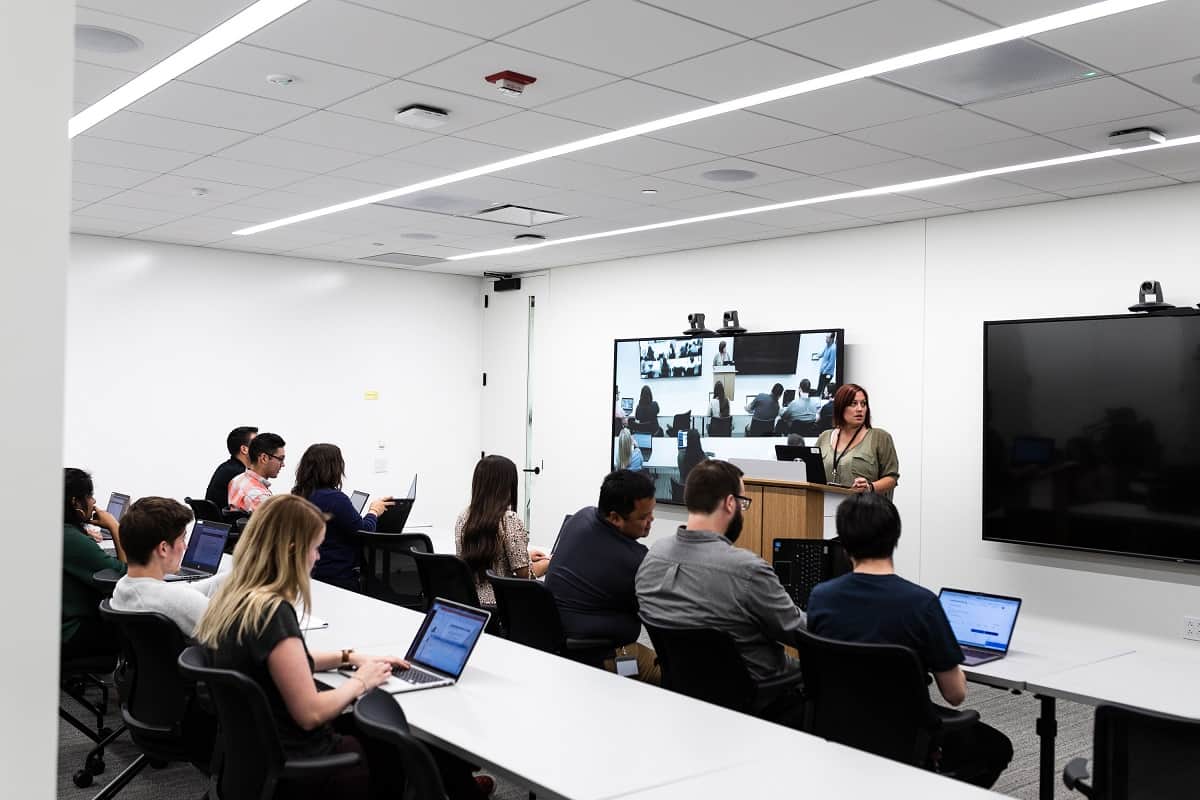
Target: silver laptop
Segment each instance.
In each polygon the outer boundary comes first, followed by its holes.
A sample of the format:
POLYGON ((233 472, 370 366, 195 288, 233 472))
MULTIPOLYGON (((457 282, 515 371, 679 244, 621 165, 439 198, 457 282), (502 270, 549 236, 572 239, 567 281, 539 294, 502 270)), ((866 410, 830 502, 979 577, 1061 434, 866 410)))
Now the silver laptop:
POLYGON ((109 514, 110 514, 119 522, 124 513, 130 505, 131 497, 127 494, 111 492, 106 509, 109 514))
POLYGON ((358 490, 354 490, 351 495, 350 498, 352 505, 359 516, 361 517, 365 508, 369 498, 369 494, 358 490))
POLYGON ((939 600, 964 655, 964 665, 973 666, 998 660, 1007 654, 1015 624, 1022 602, 1020 598, 1002 596, 947 588, 942 588, 939 594, 939 600))
POLYGON ((230 525, 201 520, 196 522, 190 535, 187 548, 179 572, 165 576, 166 581, 191 581, 206 578, 216 574, 218 569, 230 529, 230 525))
POLYGON ((490 620, 490 612, 439 598, 435 598, 405 658, 411 665, 409 669, 394 668, 391 678, 379 687, 392 694, 455 684, 459 679, 474 648, 490 620))

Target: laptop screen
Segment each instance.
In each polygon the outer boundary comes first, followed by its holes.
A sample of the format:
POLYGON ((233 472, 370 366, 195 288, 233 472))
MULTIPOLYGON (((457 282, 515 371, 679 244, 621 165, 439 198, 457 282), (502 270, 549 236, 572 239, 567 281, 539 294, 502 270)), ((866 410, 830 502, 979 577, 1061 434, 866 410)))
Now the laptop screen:
POLYGON ((435 599, 406 658, 412 662, 435 670, 456 679, 460 676, 474 647, 487 624, 489 617, 488 612, 435 599))
POLYGON ((634 402, 633 398, 621 398, 621 408, 626 415, 632 414, 634 410, 634 402))
POLYGON ((350 498, 351 502, 357 514, 361 516, 369 498, 368 494, 362 491, 354 490, 350 498))
POLYGON ((1021 603, 1019 598, 1007 597, 943 588, 939 595, 939 599, 959 644, 1003 653, 1007 652, 1021 603))
POLYGON ((230 527, 224 524, 205 521, 197 521, 192 530, 182 564, 190 568, 215 572, 219 565, 230 527))
POLYGON ((130 496, 122 493, 112 492, 106 510, 110 514, 119 522, 130 502, 130 496))
POLYGON ((649 449, 653 447, 652 434, 644 433, 634 433, 633 437, 635 444, 640 448, 645 449, 649 449))
POLYGON ((417 480, 418 476, 414 474, 414 477, 411 483, 409 488, 408 493, 405 499, 415 500, 416 494, 417 484, 417 480))

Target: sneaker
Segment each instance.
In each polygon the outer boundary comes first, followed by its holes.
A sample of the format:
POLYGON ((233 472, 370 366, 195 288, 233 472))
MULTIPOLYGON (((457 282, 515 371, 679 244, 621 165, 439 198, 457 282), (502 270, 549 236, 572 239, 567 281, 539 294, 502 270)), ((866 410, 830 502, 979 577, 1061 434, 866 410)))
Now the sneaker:
POLYGON ((494 780, 491 776, 485 775, 475 775, 475 781, 482 795, 486 797, 490 797, 494 793, 496 785, 494 780))

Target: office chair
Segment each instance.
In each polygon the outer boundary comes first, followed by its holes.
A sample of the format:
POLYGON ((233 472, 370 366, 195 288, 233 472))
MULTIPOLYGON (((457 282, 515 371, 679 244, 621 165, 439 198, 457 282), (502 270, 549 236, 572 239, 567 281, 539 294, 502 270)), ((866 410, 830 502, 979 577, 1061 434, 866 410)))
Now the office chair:
POLYGON ((774 436, 774 420, 762 420, 752 418, 745 430, 746 436, 752 437, 774 436))
POLYGON ((673 478, 670 479, 671 495, 672 501, 678 503, 684 503, 685 489, 685 484, 681 483, 673 478))
POLYGON ((559 612, 553 594, 541 581, 499 576, 489 571, 488 576, 497 600, 497 615, 509 640, 540 650, 594 666, 601 667, 604 660, 613 656, 615 649, 620 643, 600 638, 568 638, 564 632, 559 612))
POLYGON ((416 565, 422 592, 427 601, 426 611, 434 598, 441 598, 478 608, 480 604, 476 590, 474 578, 466 562, 454 555, 421 552, 415 550, 410 553, 416 565))
POLYGON ((771 701, 791 690, 799 689, 801 685, 800 671, 758 682, 751 677, 732 637, 727 633, 711 629, 668 629, 643 622, 655 650, 661 670, 663 688, 700 700, 745 713, 755 714, 757 709, 767 708, 771 701))
POLYGON ((104 752, 107 746, 126 731, 126 725, 120 725, 115 730, 107 726, 104 719, 108 712, 109 689, 100 676, 114 673, 118 666, 118 657, 114 654, 61 658, 60 665, 60 690, 74 700, 96 718, 95 728, 90 727, 72 714, 60 704, 58 711, 59 717, 95 743, 95 747, 85 756, 84 767, 73 774, 73 781, 78 788, 85 788, 91 785, 95 776, 105 772, 104 752), (99 688, 100 698, 98 703, 88 699, 86 693, 89 688, 99 688))
POLYGON ((900 645, 841 642, 817 636, 806 631, 796 631, 795 639, 804 678, 806 701, 804 730, 832 741, 926 769, 936 768, 940 738, 945 731, 970 727, 979 721, 979 713, 971 710, 956 711, 935 706, 929 699, 925 670, 915 652, 900 645))
POLYGON ((709 419, 707 436, 711 437, 728 437, 732 436, 732 417, 713 417, 709 419))
POLYGON ((424 553, 433 553, 433 546, 428 535, 407 533, 393 534, 359 531, 355 537, 360 545, 361 583, 362 592, 371 597, 400 606, 423 611, 428 608, 428 600, 423 591, 420 577, 412 554, 413 550, 424 553))
POLYGON ((122 694, 121 713, 132 740, 142 753, 92 800, 107 800, 118 793, 149 764, 188 760, 207 775, 216 733, 216 719, 197 705, 194 685, 184 679, 179 670, 178 657, 187 645, 184 635, 169 618, 155 612, 126 612, 112 609, 107 599, 100 606, 101 617, 121 631, 125 642, 125 657, 129 678, 127 689, 122 694))
POLYGON ((688 412, 674 414, 672 423, 666 432, 667 436, 674 437, 681 431, 685 432, 691 429, 692 425, 692 417, 690 409, 688 412))
POLYGON ((318 778, 333 771, 360 763, 359 753, 336 753, 323 756, 290 759, 285 756, 264 691, 250 678, 237 671, 209 666, 206 651, 197 645, 182 650, 178 660, 179 669, 187 679, 206 685, 216 709, 220 732, 213 764, 209 795, 213 800, 250 798, 273 799, 280 781, 299 782, 318 778))
POLYGON ((447 795, 437 765, 427 748, 411 734, 404 712, 394 696, 377 688, 361 696, 355 704, 353 711, 357 727, 370 737, 393 746, 399 754, 405 781, 405 797, 417 800, 447 800, 447 795))
POLYGON ((122 574, 111 568, 106 568, 95 572, 92 576, 92 582, 104 598, 110 598, 115 590, 115 586, 122 576, 122 574))
POLYGON ((804 421, 796 420, 791 422, 789 428, 786 433, 790 434, 792 433, 797 434, 803 437, 813 437, 818 436, 821 432, 817 421, 804 421))
POLYGON ((632 433, 645 433, 655 437, 661 437, 664 435, 662 429, 656 421, 652 422, 644 422, 634 419, 630 419, 628 424, 632 433))
POLYGON ((778 538, 773 541, 774 567, 796 605, 806 611, 811 591, 817 584, 851 571, 852 566, 839 540, 778 538), (781 568, 784 563, 789 565, 786 572, 781 568))
POLYGON ((206 499, 201 498, 197 499, 189 497, 185 497, 184 501, 191 509, 196 520, 202 520, 214 522, 225 522, 222 511, 217 505, 206 499))
POLYGON ((1195 796, 1200 789, 1200 758, 1200 720, 1179 718, 1153 712, 1132 710, 1102 704, 1096 710, 1094 728, 1094 782, 1089 785, 1087 760, 1083 758, 1072 759, 1063 770, 1063 781, 1068 788, 1096 800, 1145 800, 1175 797, 1195 796))

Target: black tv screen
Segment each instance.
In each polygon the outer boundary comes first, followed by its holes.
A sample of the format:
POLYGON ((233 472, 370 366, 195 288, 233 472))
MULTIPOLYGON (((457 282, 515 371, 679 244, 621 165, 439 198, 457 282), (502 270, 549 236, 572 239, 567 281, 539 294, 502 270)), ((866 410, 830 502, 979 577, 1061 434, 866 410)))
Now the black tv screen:
POLYGON ((1121 315, 1097 317, 989 322, 984 327, 983 539, 1185 561, 1200 561, 1200 315, 1121 315))

